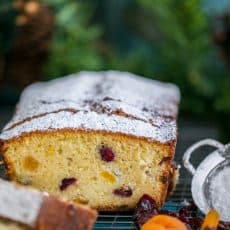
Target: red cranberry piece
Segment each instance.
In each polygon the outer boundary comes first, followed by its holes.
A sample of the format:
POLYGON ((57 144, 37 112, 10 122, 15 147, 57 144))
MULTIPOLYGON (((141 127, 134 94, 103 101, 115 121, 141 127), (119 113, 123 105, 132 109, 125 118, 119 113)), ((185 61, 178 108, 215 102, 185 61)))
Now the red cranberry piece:
POLYGON ((203 222, 203 220, 201 218, 197 217, 190 217, 188 222, 188 226, 189 225, 191 229, 199 229, 203 222))
POLYGON ((170 211, 166 210, 161 210, 157 213, 159 214, 168 215, 173 217, 177 217, 178 219, 178 214, 175 212, 170 211))
POLYGON ((115 153, 114 152, 111 148, 103 146, 102 146, 99 151, 101 156, 101 159, 104 161, 109 162, 113 161, 115 157, 115 153))
POLYGON ((159 211, 156 204, 155 200, 150 196, 146 194, 145 194, 140 198, 139 202, 138 202, 134 212, 134 219, 137 224, 139 227, 143 225, 147 220, 156 215, 159 214, 159 211))
POLYGON ((128 186, 126 187, 121 187, 119 188, 114 190, 113 193, 118 196, 123 197, 128 197, 132 196, 133 193, 131 188, 128 186))
POLYGON ((220 222, 218 227, 217 230, 226 230, 230 229, 230 224, 225 224, 227 223, 220 222))
POLYGON ((202 219, 199 216, 197 210, 198 212, 197 205, 196 207, 195 203, 191 202, 190 204, 185 206, 181 208, 180 209, 178 213, 180 215, 177 217, 187 225, 188 229, 199 229, 202 223, 202 219))
POLYGON ((77 181, 77 179, 72 177, 73 178, 64 178, 62 181, 60 186, 59 187, 61 191, 63 191, 69 187, 71 185, 75 184, 77 181))

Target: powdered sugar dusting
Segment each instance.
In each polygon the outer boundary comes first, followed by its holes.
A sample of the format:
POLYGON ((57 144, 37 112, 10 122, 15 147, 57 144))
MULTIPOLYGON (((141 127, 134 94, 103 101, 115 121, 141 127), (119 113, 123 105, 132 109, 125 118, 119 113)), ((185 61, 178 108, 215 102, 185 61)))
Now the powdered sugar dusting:
POLYGON ((32 227, 34 227, 42 204, 44 200, 44 195, 34 190, 29 190, 22 187, 19 187, 14 184, 0 179, 0 189, 1 193, 0 200, 1 205, 0 206, 0 216, 5 218, 7 219, 11 219, 18 222, 26 224, 32 227))
POLYGON ((126 72, 109 71, 103 72, 82 72, 48 82, 44 83, 36 83, 26 88, 22 94, 14 117, 5 127, 0 137, 4 140, 19 136, 23 133, 32 132, 38 130, 48 130, 69 128, 76 129, 99 130, 114 132, 119 132, 140 137, 144 137, 162 142, 165 142, 176 139, 176 124, 175 119, 177 115, 177 107, 180 97, 179 91, 177 87, 173 85, 142 78, 126 72), (62 111, 66 109, 71 109, 76 112, 66 111, 62 111))
POLYGON ((229 178, 230 174, 230 167, 228 166, 229 167, 224 167, 223 169, 213 176, 212 180, 210 182, 210 194, 212 202, 213 208, 214 208, 220 213, 221 217, 222 220, 229 221, 230 219, 230 192, 229 194, 230 188, 230 182, 229 178))

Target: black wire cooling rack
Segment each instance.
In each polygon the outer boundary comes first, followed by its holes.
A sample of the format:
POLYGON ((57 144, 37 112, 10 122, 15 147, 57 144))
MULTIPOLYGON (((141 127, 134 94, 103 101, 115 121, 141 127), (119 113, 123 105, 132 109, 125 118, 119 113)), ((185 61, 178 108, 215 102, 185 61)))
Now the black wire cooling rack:
POLYGON ((133 230, 137 229, 134 222, 133 221, 133 217, 132 213, 101 213, 95 225, 94 229, 97 230, 104 230, 109 229, 116 230, 114 229, 121 230, 133 230))

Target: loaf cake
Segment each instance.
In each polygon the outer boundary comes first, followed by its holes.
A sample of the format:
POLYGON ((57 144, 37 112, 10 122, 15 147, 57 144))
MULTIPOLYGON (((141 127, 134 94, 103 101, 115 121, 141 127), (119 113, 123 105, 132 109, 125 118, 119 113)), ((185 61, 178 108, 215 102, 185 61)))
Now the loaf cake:
POLYGON ((97 215, 96 212, 86 207, 81 205, 77 205, 71 202, 62 201, 53 196, 50 196, 40 192, 24 187, 19 186, 13 183, 0 179, 0 230, 27 230, 31 229, 36 230, 91 230, 96 219, 97 215))
POLYGON ((180 95, 178 88, 174 85, 143 78, 126 72, 110 71, 102 72, 82 72, 47 82, 35 83, 25 89, 21 96, 12 120, 7 124, 0 135, 1 149, 9 178, 23 184, 30 185, 41 190, 78 203, 86 204, 98 210, 126 210, 133 209, 141 196, 145 193, 151 195, 159 207, 163 204, 173 177, 175 168, 173 162, 177 136, 177 129, 176 120, 180 95))

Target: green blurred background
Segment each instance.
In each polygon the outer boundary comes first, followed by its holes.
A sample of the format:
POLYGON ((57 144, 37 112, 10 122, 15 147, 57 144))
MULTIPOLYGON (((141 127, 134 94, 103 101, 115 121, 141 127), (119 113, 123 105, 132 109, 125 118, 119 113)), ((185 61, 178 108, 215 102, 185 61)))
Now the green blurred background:
POLYGON ((229 142, 230 132, 230 5, 229 0, 121 0, 87 0, 83 1, 71 0, 9 0, 1 3, 0 10, 0 104, 4 105, 15 104, 22 89, 27 85, 34 81, 51 79, 82 70, 95 70, 116 69, 132 72, 147 77, 175 83, 180 87, 182 95, 181 109, 180 116, 190 119, 203 119, 210 123, 215 122, 221 130, 221 139, 229 142))

